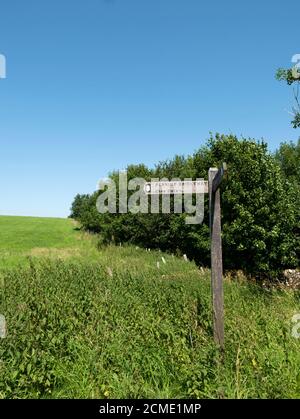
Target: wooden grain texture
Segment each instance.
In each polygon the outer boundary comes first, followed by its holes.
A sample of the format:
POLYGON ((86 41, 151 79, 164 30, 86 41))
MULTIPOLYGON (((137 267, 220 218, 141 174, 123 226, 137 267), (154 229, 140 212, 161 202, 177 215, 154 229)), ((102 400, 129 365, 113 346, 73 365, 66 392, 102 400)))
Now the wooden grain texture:
POLYGON ((217 172, 214 178, 212 187, 212 191, 215 192, 217 191, 220 186, 220 185, 224 178, 225 177, 227 176, 227 164, 225 163, 223 163, 221 168, 217 170, 217 172))
POLYGON ((209 206, 211 249, 211 279, 212 295, 213 317, 213 324, 214 338, 217 345, 224 350, 224 307, 223 284, 223 271, 222 250, 221 227, 221 216, 220 193, 219 187, 214 190, 213 186, 217 184, 220 185, 224 174, 223 168, 220 170, 212 167, 209 171, 209 206))

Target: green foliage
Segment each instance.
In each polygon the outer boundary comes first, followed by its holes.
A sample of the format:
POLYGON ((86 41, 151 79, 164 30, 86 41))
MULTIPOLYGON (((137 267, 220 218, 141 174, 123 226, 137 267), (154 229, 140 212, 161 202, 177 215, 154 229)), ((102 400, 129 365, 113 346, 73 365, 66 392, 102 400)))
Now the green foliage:
MULTIPOLYGON (((128 177, 144 177, 147 181, 151 178, 207 178, 209 167, 219 167, 224 160, 228 163, 229 180, 222 185, 222 213, 224 264, 226 269, 241 269, 253 275, 260 276, 277 277, 284 268, 298 266, 299 262, 297 227, 299 214, 294 186, 287 181, 275 157, 268 152, 266 144, 249 139, 239 139, 234 136, 216 135, 190 157, 175 156, 173 160, 159 163, 155 168, 151 170, 142 165, 129 167, 128 177)), ((171 214, 97 214, 96 207, 97 193, 90 197, 89 209, 81 214, 78 219, 84 227, 92 231, 100 232, 104 242, 123 242, 134 243, 147 248, 159 248, 166 251, 184 253, 201 265, 208 266, 210 258, 209 247, 208 207, 207 196, 205 203, 205 217, 203 225, 186 225, 185 215, 171 214)), ((113 173, 113 179, 118 181, 118 173, 113 173)))
POLYGON ((280 68, 279 70, 278 68, 276 75, 276 79, 280 81, 286 81, 288 85, 290 85, 294 83, 299 81, 300 75, 299 69, 292 68, 290 69, 286 69, 280 68))
POLYGON ((244 139, 239 142, 235 136, 211 138, 209 145, 210 153, 209 165, 218 166, 223 161, 227 161, 229 176, 228 181, 222 186, 223 236, 223 247, 225 266, 230 269, 241 268, 247 272, 257 275, 275 276, 285 267, 298 265, 296 252, 297 240, 294 232, 297 222, 297 210, 292 193, 283 176, 279 166, 273 156, 268 153, 266 144, 244 139))
POLYGON ((290 192, 290 202, 292 202, 295 209, 296 217, 296 224, 293 229, 296 239, 295 248, 297 255, 298 262, 300 259, 300 138, 297 143, 282 143, 279 148, 279 150, 275 153, 275 157, 279 163, 282 171, 286 180, 287 186, 290 192))
POLYGON ((280 165, 283 172, 287 180, 295 184, 300 190, 300 138, 297 143, 290 142, 288 143, 281 143, 279 149, 276 151, 275 156, 280 165))
POLYGON ((7 337, 0 340, 0 398, 249 398, 296 398, 300 395, 299 367, 300 360, 299 341, 291 336, 292 316, 299 311, 299 293, 276 289, 263 289, 239 277, 224 282, 226 315, 225 319, 226 349, 223 364, 212 337, 210 274, 208 270, 199 270, 194 263, 171 255, 129 246, 103 246, 99 252, 93 247, 94 237, 75 230, 71 220, 36 219, 21 217, 4 217, 0 246, 8 245, 23 266, 11 268, 0 266, 0 313, 5 316, 7 323, 7 337), (47 235, 49 239, 49 249, 54 243, 58 251, 50 260, 42 255, 28 258, 26 265, 22 254, 17 249, 34 249, 37 243, 47 246, 47 235), (63 261, 67 237, 68 246, 73 242, 85 249, 85 253, 77 253, 77 247, 72 247, 71 257, 63 261))
POLYGON ((294 129, 300 127, 300 110, 299 97, 298 99, 299 93, 300 71, 298 67, 294 67, 290 69, 285 69, 281 68, 277 70, 276 76, 277 80, 282 81, 286 81, 288 85, 297 84, 297 88, 294 92, 294 96, 296 104, 296 107, 293 107, 293 110, 294 118, 291 122, 294 129))
POLYGON ((71 207, 71 211, 70 218, 76 219, 88 208, 89 196, 90 195, 85 194, 79 195, 81 194, 77 194, 75 197, 71 207))
POLYGON ((291 318, 298 308, 296 298, 291 292, 267 291, 246 283, 225 282, 226 332, 226 351, 223 365, 212 339, 209 272, 200 273, 193 264, 164 254, 166 264, 158 270, 155 264, 161 254, 140 249, 110 247, 100 263, 70 262, 43 260, 31 263, 30 267, 6 271, 3 275, 4 287, 0 287, 0 311, 6 315, 8 335, 0 343, 0 397, 5 398, 162 398, 192 398, 286 398, 299 397, 299 342, 291 336, 291 318), (107 266, 111 267, 112 274, 107 273, 107 266))
POLYGON ((294 119, 292 121, 293 128, 297 128, 300 127, 300 112, 296 111, 295 113, 294 111, 294 119))

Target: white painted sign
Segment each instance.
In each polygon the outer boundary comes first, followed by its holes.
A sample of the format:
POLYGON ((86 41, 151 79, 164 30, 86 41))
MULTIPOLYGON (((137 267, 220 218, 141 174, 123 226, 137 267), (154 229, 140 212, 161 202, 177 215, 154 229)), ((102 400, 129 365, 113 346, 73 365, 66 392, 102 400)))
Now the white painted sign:
POLYGON ((175 194, 173 195, 184 194, 199 194, 208 193, 208 181, 200 180, 195 181, 161 181, 149 182, 144 185, 144 190, 145 194, 150 195, 162 194, 163 195, 169 195, 175 194))

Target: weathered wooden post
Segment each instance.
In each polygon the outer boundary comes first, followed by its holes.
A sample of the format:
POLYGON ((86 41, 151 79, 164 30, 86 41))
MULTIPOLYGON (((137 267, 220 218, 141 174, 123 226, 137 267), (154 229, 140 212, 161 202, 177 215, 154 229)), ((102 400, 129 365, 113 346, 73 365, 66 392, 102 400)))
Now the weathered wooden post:
POLYGON ((220 169, 212 168, 209 169, 209 214, 210 228, 211 250, 211 278, 212 296, 213 318, 213 327, 214 339, 217 345, 219 345, 221 349, 224 349, 224 307, 223 284, 223 271, 222 250, 221 227, 221 216, 220 193, 220 185, 227 172, 227 167, 225 162, 220 169))

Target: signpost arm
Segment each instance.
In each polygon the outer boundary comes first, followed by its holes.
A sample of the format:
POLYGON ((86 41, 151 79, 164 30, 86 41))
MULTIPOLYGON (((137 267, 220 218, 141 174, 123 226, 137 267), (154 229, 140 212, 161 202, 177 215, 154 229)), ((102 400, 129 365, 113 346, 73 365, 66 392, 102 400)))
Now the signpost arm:
POLYGON ((222 349, 224 349, 224 308, 223 285, 223 271, 222 252, 221 229, 221 217, 220 194, 219 186, 226 171, 226 166, 224 166, 219 170, 215 168, 211 168, 209 171, 209 209, 210 227, 211 249, 211 280, 212 294, 213 316, 213 323, 214 339, 217 345, 222 349))

